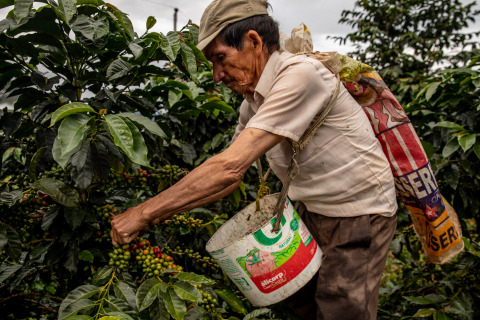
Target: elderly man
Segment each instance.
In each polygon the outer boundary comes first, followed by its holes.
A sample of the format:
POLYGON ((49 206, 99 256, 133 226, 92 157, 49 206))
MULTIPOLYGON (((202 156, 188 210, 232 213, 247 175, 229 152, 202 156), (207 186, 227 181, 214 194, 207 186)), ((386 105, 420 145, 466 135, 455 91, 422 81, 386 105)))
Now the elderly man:
MULTIPOLYGON (((201 20, 198 47, 213 64, 213 75, 216 82, 222 81, 235 92, 246 97, 240 108, 239 122, 232 145, 223 152, 209 159, 172 187, 134 208, 128 210, 112 220, 112 239, 114 244, 128 243, 149 226, 171 216, 218 200, 236 189, 242 176, 254 161, 266 153, 269 164, 278 177, 283 180, 292 154, 287 138, 297 141, 329 100, 336 86, 336 77, 318 61, 301 55, 294 56, 280 50, 278 25, 268 14, 266 0, 214 0, 206 9, 201 20)), ((390 243, 396 228, 396 199, 392 174, 387 160, 363 110, 342 86, 336 102, 323 124, 298 158, 299 173, 289 187, 289 198, 296 202, 300 214, 323 251, 324 257, 318 275, 288 301, 304 319, 376 319, 379 285, 390 243)))

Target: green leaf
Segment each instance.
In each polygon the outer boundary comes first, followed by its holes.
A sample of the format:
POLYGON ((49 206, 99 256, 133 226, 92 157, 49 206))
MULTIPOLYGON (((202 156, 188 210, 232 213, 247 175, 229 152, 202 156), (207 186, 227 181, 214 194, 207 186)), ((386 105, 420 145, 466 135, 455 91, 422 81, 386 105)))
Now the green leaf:
POLYGON ((9 6, 13 6, 14 4, 14 0, 0 0, 0 9, 3 8, 5 8, 9 6))
POLYGON ((47 150, 47 147, 42 147, 36 151, 30 162, 29 169, 29 176, 32 180, 36 180, 37 166, 40 159, 43 154, 44 151, 47 150))
POLYGON ((227 289, 214 289, 215 293, 231 307, 235 312, 240 313, 246 315, 247 311, 247 310, 243 304, 243 303, 231 290, 227 289))
POLYGON ((108 316, 112 316, 118 318, 116 319, 127 320, 135 320, 130 316, 122 312, 117 312, 113 311, 115 312, 107 312, 108 316))
POLYGON ((156 23, 157 21, 154 16, 150 16, 147 18, 146 25, 146 29, 148 30, 152 28, 156 23))
POLYGON ((454 131, 465 131, 464 127, 453 122, 447 121, 443 121, 435 124, 434 127, 441 127, 450 129, 454 131))
POLYGON ((143 282, 140 286, 137 291, 136 296, 136 305, 139 312, 149 307, 154 301, 157 297, 158 288, 161 282, 156 278, 150 278, 143 282))
POLYGON ((173 318, 177 320, 182 320, 185 316, 187 312, 187 309, 184 301, 178 297, 174 290, 170 287, 165 294, 164 292, 162 295, 163 300, 168 311, 173 318))
POLYGON ((6 226, 8 225, 1 223, 0 224, 0 252, 3 251, 5 246, 8 242, 7 230, 6 226))
POLYGON ((71 315, 75 314, 82 308, 90 305, 91 301, 87 299, 95 295, 98 295, 100 291, 97 286, 89 285, 82 285, 71 291, 67 296, 62 302, 58 311, 58 316, 59 320, 63 319, 71 315), (84 301, 80 304, 76 304, 81 301, 84 301))
POLYGON ((63 158, 72 153, 73 150, 78 150, 87 133, 90 128, 88 124, 93 117, 89 117, 83 114, 75 114, 66 118, 61 124, 58 130, 57 136, 60 143, 60 158, 63 158))
POLYGON ((133 42, 128 45, 128 46, 130 50, 134 56, 135 59, 137 59, 142 56, 143 51, 143 47, 139 45, 136 43, 133 42))
POLYGON ((172 286, 172 287, 175 292, 181 299, 196 302, 201 302, 202 300, 202 296, 200 292, 197 288, 186 282, 180 281, 176 281, 172 286))
POLYGON ((61 107, 54 112, 51 117, 51 121, 50 126, 52 126, 58 121, 70 115, 77 113, 91 112, 96 113, 94 109, 88 105, 84 103, 78 102, 74 102, 65 105, 61 107))
POLYGON ((163 130, 159 127, 157 123, 142 115, 128 112, 124 112, 126 113, 122 113, 118 114, 118 116, 123 118, 127 118, 138 126, 144 128, 153 134, 155 134, 165 139, 167 137, 163 130))
POLYGON ((51 196, 53 200, 59 203, 68 207, 77 207, 79 201, 75 191, 62 182, 51 178, 42 178, 33 183, 33 187, 42 192, 51 196))
POLYGON ((0 267, 0 284, 4 282, 7 279, 13 274, 21 268, 22 266, 21 264, 17 264, 9 265, 5 262, 4 261, 0 267))
POLYGON ((111 63, 107 69, 107 73, 106 73, 108 80, 112 81, 122 77, 128 74, 132 68, 132 66, 127 62, 120 58, 117 59, 111 63))
POLYGON ((431 143, 422 140, 421 143, 428 158, 429 158, 430 160, 435 153, 436 149, 431 143))
POLYGON ((182 159, 187 163, 193 165, 193 162, 194 160, 197 156, 195 149, 193 146, 194 145, 182 143, 181 146, 181 147, 183 154, 182 159))
POLYGON ((108 19, 105 16, 98 19, 92 19, 91 17, 84 15, 78 15, 73 24, 72 25, 72 30, 75 32, 80 34, 87 39, 91 41, 95 41, 96 40, 104 37, 108 35, 110 31, 108 19))
POLYGON ((452 318, 445 313, 439 310, 436 310, 436 311, 433 318, 435 319, 433 320, 452 320, 452 318))
POLYGON ((446 144, 442 151, 442 156, 445 158, 449 157, 452 154, 460 148, 460 146, 458 142, 458 139, 452 139, 446 144))
POLYGON ((64 319, 65 320, 91 320, 91 317, 87 315, 71 315, 73 316, 69 316, 64 319))
POLYGON ((88 262, 93 263, 94 259, 94 257, 92 253, 88 250, 82 250, 78 255, 79 260, 85 261, 88 262))
POLYGON ((21 255, 22 251, 22 242, 19 235, 15 229, 8 225, 0 222, 0 234, 2 234, 2 245, 3 249, 7 254, 13 261, 18 261, 21 255))
POLYGON ((429 317, 433 315, 436 311, 437 310, 433 308, 429 308, 427 309, 421 309, 416 312, 413 316, 414 318, 419 317, 429 317))
POLYGON ((97 270, 97 271, 95 274, 94 281, 99 282, 106 279, 110 277, 114 270, 114 268, 109 266, 105 266, 97 270))
POLYGON ((193 80, 197 80, 197 64, 195 55, 192 49, 184 42, 180 42, 180 48, 181 48, 180 52, 184 63, 188 72, 193 80))
POLYGON ((169 320, 170 316, 167 310, 163 301, 164 300, 158 299, 156 302, 151 305, 148 311, 149 311, 150 317, 151 320, 169 320))
POLYGON ((41 228, 43 231, 47 231, 52 224, 59 212, 58 207, 56 207, 51 209, 46 212, 42 219, 41 228))
POLYGON ((14 7, 13 11, 15 19, 18 25, 23 18, 27 17, 30 11, 31 5, 33 4, 34 0, 15 0, 14 3, 14 7))
POLYGON ((23 192, 20 190, 14 190, 10 192, 6 192, 6 191, 0 193, 0 202, 5 203, 8 207, 12 207, 17 201, 23 198, 23 192))
POLYGON ((209 111, 217 110, 224 111, 222 112, 236 114, 235 110, 229 105, 223 101, 219 100, 212 100, 200 106, 201 110, 211 110, 209 111))
POLYGON ((199 285, 201 284, 212 285, 215 281, 204 276, 189 272, 181 272, 183 273, 178 273, 172 277, 177 279, 188 283, 192 285, 199 285))
POLYGON ((109 10, 114 14, 126 34, 130 42, 134 39, 134 35, 135 35, 132 23, 126 14, 119 10, 111 6, 109 6, 109 10))
POLYGON ((80 149, 71 157, 71 170, 70 174, 76 185, 78 187, 85 190, 91 185, 93 179, 94 169, 93 170, 92 152, 90 142, 87 138, 83 142, 80 149))
POLYGON ((76 5, 77 1, 75 0, 59 0, 58 3, 58 9, 61 14, 66 18, 66 22, 69 23, 73 17, 77 12, 76 5))
POLYGON ((106 115, 105 120, 108 126, 110 134, 114 139, 114 143, 123 150, 126 155, 130 158, 134 157, 133 156, 134 146, 134 142, 132 133, 129 127, 122 118, 116 115, 106 115))
POLYGON ((128 118, 124 118, 124 121, 128 126, 131 132, 134 144, 133 145, 133 151, 131 159, 134 163, 145 166, 149 167, 150 166, 148 158, 147 159, 148 150, 142 135, 134 124, 128 118))
POLYGON ((476 140, 476 134, 467 134, 458 138, 458 142, 459 144, 462 148, 465 153, 468 150, 475 144, 476 140))
POLYGON ((175 88, 172 88, 172 89, 168 91, 168 102, 170 106, 171 107, 175 105, 181 98, 183 94, 184 93, 180 90, 175 88))
POLYGON ((424 305, 433 304, 445 301, 445 297, 441 295, 433 294, 428 294, 430 295, 421 296, 415 297, 417 296, 404 296, 403 298, 415 304, 419 304, 424 305))
POLYGON ((132 311, 132 307, 127 304, 127 302, 114 296, 110 296, 106 301, 108 303, 108 307, 112 310, 116 312, 123 313, 131 313, 132 311))
POLYGON ((81 145, 80 143, 75 149, 71 150, 71 152, 67 153, 62 156, 61 145, 61 141, 56 136, 52 148, 52 155, 54 160, 55 160, 64 170, 67 165, 72 155, 80 149, 81 145))
POLYGON ((480 158, 480 141, 477 141, 474 145, 474 152, 479 160, 480 158))
POLYGON ((167 33, 167 35, 160 34, 160 46, 162 50, 168 58, 170 61, 174 62, 176 59, 178 52, 180 49, 180 40, 179 36, 176 32, 170 31, 172 32, 167 33))
POLYGON ((435 82, 428 85, 428 90, 427 88, 425 96, 427 101, 429 101, 436 92, 438 88, 441 83, 442 82, 435 82))
POLYGON ((206 58, 201 50, 199 50, 195 44, 189 41, 188 40, 187 44, 192 50, 197 60, 203 62, 203 63, 207 63, 209 62, 206 58))
POLYGON ((136 297, 134 289, 124 282, 119 282, 115 284, 114 285, 114 290, 116 297, 123 300, 128 303, 129 306, 136 310, 137 309, 136 302, 136 297))
POLYGON ((263 315, 271 311, 270 309, 266 308, 259 308, 261 309, 257 309, 251 312, 244 317, 243 320, 249 320, 254 319, 259 316, 262 315, 263 315))
POLYGON ((97 305, 95 302, 88 299, 82 299, 67 305, 60 313, 59 311, 58 320, 63 320, 67 318, 77 314, 79 312, 95 308, 97 305))

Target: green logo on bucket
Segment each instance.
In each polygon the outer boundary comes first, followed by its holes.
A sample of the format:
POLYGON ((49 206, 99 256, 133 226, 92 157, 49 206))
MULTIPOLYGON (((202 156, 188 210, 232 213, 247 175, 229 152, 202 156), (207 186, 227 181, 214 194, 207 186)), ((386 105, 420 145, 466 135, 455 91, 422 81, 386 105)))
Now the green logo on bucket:
POLYGON ((291 230, 295 232, 296 231, 298 230, 299 226, 298 221, 297 219, 293 219, 290 224, 290 226, 291 230))
MULTIPOLYGON (((265 235, 261 229, 252 234, 257 241, 258 242, 263 245, 268 246, 272 245, 278 242, 278 240, 282 237, 282 233, 281 231, 273 238, 271 238, 265 235)), ((285 216, 282 216, 281 223, 282 228, 286 223, 286 219, 285 216)), ((276 220, 275 216, 270 222, 273 228, 273 226, 276 220)))

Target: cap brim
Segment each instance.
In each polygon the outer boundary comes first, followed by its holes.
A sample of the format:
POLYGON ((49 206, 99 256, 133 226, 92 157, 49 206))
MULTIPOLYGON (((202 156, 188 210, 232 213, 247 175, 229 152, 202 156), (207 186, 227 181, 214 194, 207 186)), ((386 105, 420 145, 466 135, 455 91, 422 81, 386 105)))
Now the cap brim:
POLYGON ((220 33, 225 27, 221 28, 220 28, 216 31, 201 41, 197 44, 197 48, 202 51, 214 40, 216 36, 220 34, 220 33))

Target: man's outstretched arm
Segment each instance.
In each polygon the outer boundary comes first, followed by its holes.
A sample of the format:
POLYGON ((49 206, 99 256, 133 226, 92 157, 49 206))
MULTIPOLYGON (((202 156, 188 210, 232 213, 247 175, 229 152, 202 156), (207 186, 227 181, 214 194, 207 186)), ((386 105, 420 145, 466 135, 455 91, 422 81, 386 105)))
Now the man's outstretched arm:
POLYGON ((166 219, 173 215, 199 207, 218 200, 235 191, 243 175, 253 162, 285 138, 260 129, 248 128, 243 131, 232 144, 232 145, 223 152, 209 159, 192 171, 181 180, 171 187, 145 202, 128 210, 112 219, 112 227, 111 236, 113 244, 123 244, 128 243, 137 237, 141 231, 145 230, 151 225, 166 219))

